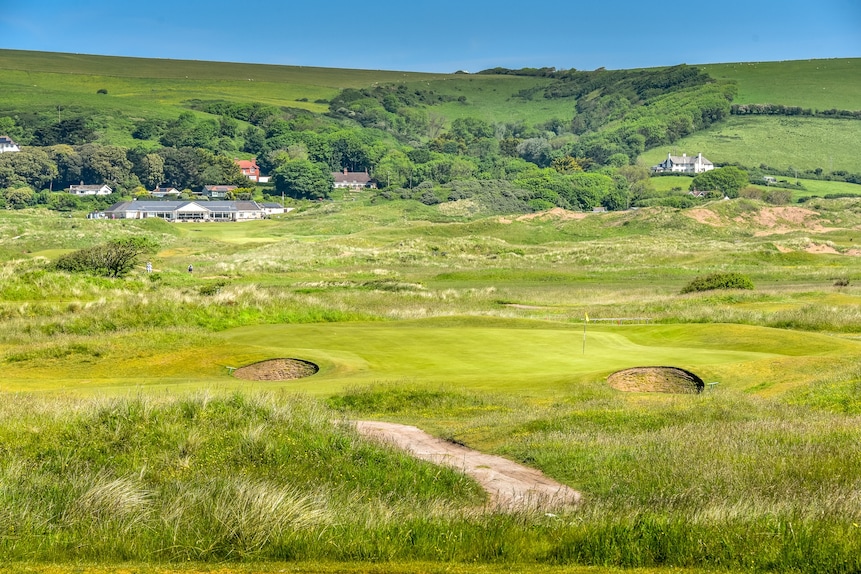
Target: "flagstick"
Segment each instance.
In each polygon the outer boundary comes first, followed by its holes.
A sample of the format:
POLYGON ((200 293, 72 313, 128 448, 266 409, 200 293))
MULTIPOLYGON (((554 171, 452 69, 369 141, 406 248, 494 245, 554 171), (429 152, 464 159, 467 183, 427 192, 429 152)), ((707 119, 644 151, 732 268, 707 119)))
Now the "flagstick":
POLYGON ((586 330, 588 321, 588 317, 584 322, 583 344, 583 354, 585 354, 586 340, 586 330))

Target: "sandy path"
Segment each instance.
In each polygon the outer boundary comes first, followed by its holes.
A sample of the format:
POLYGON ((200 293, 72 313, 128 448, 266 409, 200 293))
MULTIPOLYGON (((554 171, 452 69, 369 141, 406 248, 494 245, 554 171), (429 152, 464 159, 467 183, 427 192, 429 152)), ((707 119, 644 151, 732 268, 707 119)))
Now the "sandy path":
POLYGON ((539 508, 546 509, 577 504, 580 499, 580 493, 547 477, 537 470, 513 462, 501 457, 482 453, 432 436, 413 426, 374 421, 358 421, 354 425, 360 434, 393 444, 420 459, 459 470, 474 478, 489 493, 491 506, 495 509, 518 509, 539 508))

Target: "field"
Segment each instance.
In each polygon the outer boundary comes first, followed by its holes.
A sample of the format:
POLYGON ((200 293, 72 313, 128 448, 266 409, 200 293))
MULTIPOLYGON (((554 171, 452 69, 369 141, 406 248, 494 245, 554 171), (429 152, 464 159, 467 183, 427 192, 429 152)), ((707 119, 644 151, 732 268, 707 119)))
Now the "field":
POLYGON ((857 141, 861 141, 861 122, 853 120, 785 117, 748 117, 732 116, 725 121, 702 131, 681 139, 669 146, 662 146, 649 150, 640 156, 639 161, 645 165, 654 165, 666 158, 667 153, 694 155, 701 152, 710 160, 716 163, 737 163, 749 167, 764 165, 783 170, 794 168, 801 170, 821 168, 827 173, 838 169, 856 173, 861 171, 861 162, 857 153, 857 141))
POLYGON ((653 209, 583 216, 558 210, 529 216, 463 218, 442 207, 400 201, 377 206, 361 200, 310 205, 276 220, 238 224, 169 224, 158 221, 94 221, 34 211, 0 213, 0 360, 4 375, 0 387, 0 559, 15 572, 67 572, 70 561, 100 573, 123 567, 242 571, 489 571, 604 572, 613 567, 725 569, 731 571, 847 572, 857 568, 861 549, 858 507, 861 323, 857 257, 859 199, 812 200, 801 207, 771 207, 748 200, 716 202, 692 210, 653 209), (362 439, 342 420, 375 419, 415 425, 438 436, 538 468, 584 494, 581 506, 544 513, 481 512, 482 493, 467 478, 362 439), (121 280, 52 271, 50 261, 71 249, 133 234, 158 240, 151 276, 139 268, 121 280), (647 364, 690 369, 712 385, 701 395, 622 392, 607 387, 606 376, 617 370, 647 364), (319 373, 296 381, 243 381, 228 369, 275 357, 296 357, 319 364, 319 373), (680 294, 681 288, 697 275, 729 269, 751 276, 755 290, 680 294))
MULTIPOLYGON (((251 64, 142 59, 2 50, 0 54, 0 87, 4 95, 0 110, 55 110, 59 105, 70 113, 87 112, 99 124, 104 143, 135 145, 127 133, 134 120, 142 118, 175 118, 193 100, 253 101, 322 113, 328 110, 327 101, 344 88, 368 87, 381 83, 400 83, 445 95, 465 98, 464 102, 454 101, 431 107, 428 111, 450 122, 457 118, 474 117, 496 122, 539 124, 555 118, 567 123, 574 115, 573 102, 536 97, 531 100, 511 97, 520 90, 548 82, 544 78, 332 69, 251 64)), ((763 164, 782 169, 786 168, 861 171, 855 144, 861 139, 861 122, 807 118, 759 117, 732 117, 707 130, 674 143, 647 151, 638 160, 652 166, 669 152, 703 153, 713 161, 754 166, 763 164)), ((709 65, 702 67, 716 78, 735 81, 740 89, 736 103, 776 103, 820 109, 857 109, 858 59, 709 65)))
POLYGON ((717 79, 735 80, 740 88, 735 103, 745 104, 756 103, 762 104, 767 103, 780 104, 820 110, 836 109, 857 110, 859 105, 857 94, 861 86, 861 59, 838 59, 786 61, 778 62, 749 62, 705 65, 701 67, 717 79))
MULTIPOLYGON (((851 183, 836 181, 815 180, 790 177, 778 177, 778 181, 790 184, 799 183, 804 189, 785 188, 790 190, 792 194, 792 201, 797 202, 800 198, 809 197, 822 197, 838 195, 861 195, 861 186, 851 183)), ((687 192, 693 177, 685 176, 659 176, 651 179, 652 186, 656 191, 665 192, 676 190, 687 192)), ((775 187, 770 188, 764 184, 755 184, 752 186, 762 190, 775 189, 784 189, 775 187)))

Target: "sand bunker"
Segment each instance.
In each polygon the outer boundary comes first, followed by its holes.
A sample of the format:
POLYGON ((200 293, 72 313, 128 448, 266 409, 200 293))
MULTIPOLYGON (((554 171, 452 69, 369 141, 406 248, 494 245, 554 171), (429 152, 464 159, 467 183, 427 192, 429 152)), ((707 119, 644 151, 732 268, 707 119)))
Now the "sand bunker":
POLYGON ((609 385, 617 390, 629 392, 654 392, 692 394, 701 392, 704 387, 704 381, 694 373, 675 367, 636 367, 616 372, 610 375, 607 380, 609 385))
POLYGON ((319 367, 313 363, 299 359, 285 358, 279 358, 260 362, 236 369, 232 374, 237 378, 246 380, 269 381, 292 380, 311 376, 319 371, 319 367))

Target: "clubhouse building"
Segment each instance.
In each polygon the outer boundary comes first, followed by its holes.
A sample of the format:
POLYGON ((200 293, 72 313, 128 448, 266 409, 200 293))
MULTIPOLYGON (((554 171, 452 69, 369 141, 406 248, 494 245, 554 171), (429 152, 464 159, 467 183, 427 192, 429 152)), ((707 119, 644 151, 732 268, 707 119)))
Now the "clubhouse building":
POLYGON ((174 201, 135 200, 117 203, 94 217, 110 219, 142 219, 155 218, 173 222, 226 222, 247 221, 265 219, 272 215, 285 212, 285 208, 276 203, 259 203, 255 201, 174 201))

